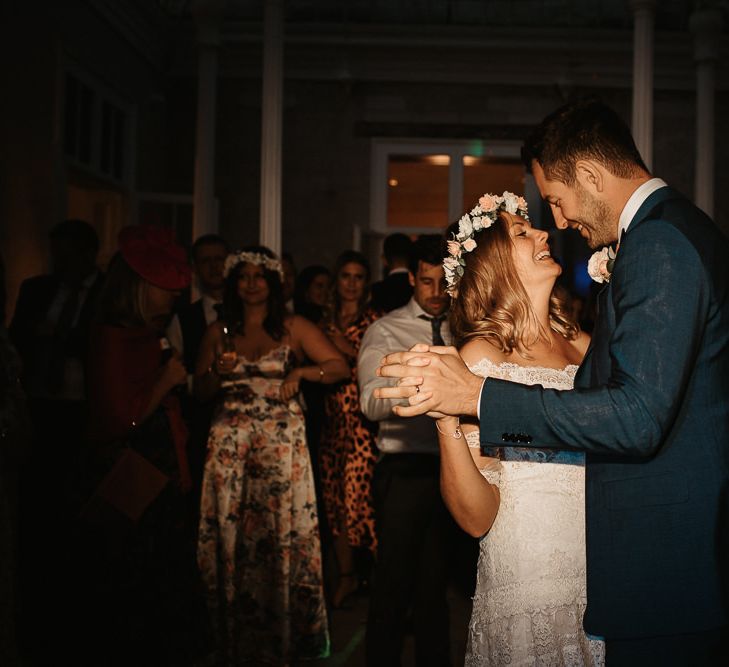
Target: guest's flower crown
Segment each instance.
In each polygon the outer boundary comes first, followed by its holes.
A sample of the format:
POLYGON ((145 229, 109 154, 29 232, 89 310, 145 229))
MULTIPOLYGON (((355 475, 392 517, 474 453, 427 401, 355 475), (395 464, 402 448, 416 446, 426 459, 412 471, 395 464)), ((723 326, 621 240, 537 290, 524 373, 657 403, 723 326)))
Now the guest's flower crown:
POLYGON ((476 242, 473 237, 476 232, 489 227, 497 220, 499 212, 503 211, 520 216, 528 221, 527 206, 525 199, 505 190, 501 196, 486 193, 480 198, 478 203, 470 212, 463 215, 458 224, 458 233, 453 235, 453 239, 447 241, 448 255, 443 262, 444 269, 447 285, 447 292, 455 298, 457 285, 464 273, 465 261, 463 255, 474 250, 477 246, 476 242))
POLYGON ((240 263, 247 263, 256 265, 260 265, 269 270, 277 271, 283 283, 284 277, 283 269, 280 260, 261 253, 246 251, 237 251, 239 252, 229 254, 226 258, 224 265, 224 277, 227 278, 231 270, 240 263))

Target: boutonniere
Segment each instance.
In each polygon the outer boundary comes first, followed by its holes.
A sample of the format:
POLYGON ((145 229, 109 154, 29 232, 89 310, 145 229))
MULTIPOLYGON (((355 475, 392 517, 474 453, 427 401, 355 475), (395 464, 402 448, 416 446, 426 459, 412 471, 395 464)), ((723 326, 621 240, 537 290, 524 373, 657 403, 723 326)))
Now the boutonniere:
POLYGON ((611 277, 616 256, 616 250, 611 247, 605 247, 593 254, 589 260, 587 270, 591 278, 598 283, 609 282, 611 277))

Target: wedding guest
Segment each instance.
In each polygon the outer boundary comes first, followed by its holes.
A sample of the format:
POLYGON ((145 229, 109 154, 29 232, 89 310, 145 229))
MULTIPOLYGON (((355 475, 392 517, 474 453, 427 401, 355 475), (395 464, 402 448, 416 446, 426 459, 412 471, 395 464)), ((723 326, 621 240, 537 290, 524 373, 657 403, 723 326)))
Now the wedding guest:
POLYGON ((393 416, 391 403, 377 400, 373 394, 375 388, 388 385, 388 379, 375 376, 381 359, 390 352, 408 348, 421 340, 430 340, 435 346, 450 343, 447 315, 450 300, 447 294, 442 263, 443 241, 441 234, 418 238, 412 250, 409 276, 414 295, 405 306, 394 310, 371 324, 364 335, 359 352, 357 373, 360 390, 360 403, 363 414, 379 425, 377 447, 381 454, 375 467, 373 484, 378 550, 368 616, 366 642, 367 664, 372 666, 400 664, 408 618, 412 617, 412 630, 415 641, 415 660, 418 665, 450 665, 449 616, 446 592, 448 580, 448 554, 453 551, 452 521, 441 499, 439 484, 440 470, 437 433, 432 420, 426 415, 410 420, 393 416))
POLYGON ((298 275, 294 295, 294 313, 304 316, 315 324, 320 324, 324 318, 328 304, 332 278, 331 273, 326 267, 319 265, 312 265, 304 268, 298 275))
POLYGON ((396 409, 401 414, 479 415, 482 444, 512 441, 529 449, 569 448, 586 452, 587 595, 584 629, 606 639, 606 657, 609 665, 715 665, 724 662, 729 644, 729 515, 725 494, 729 481, 729 404, 726 400, 726 379, 729 375, 729 277, 726 268, 729 244, 711 220, 673 189, 649 173, 623 120, 611 109, 595 99, 573 101, 546 117, 525 143, 524 159, 543 198, 550 204, 558 229, 575 228, 593 249, 620 240, 619 249, 602 249, 592 258, 591 276, 607 284, 600 294, 592 346, 576 378, 575 390, 559 392, 473 376, 452 349, 436 355, 418 351, 392 355, 380 370, 385 376, 413 377, 421 391, 408 384, 385 390, 388 398, 406 397, 411 406, 396 409))
MULTIPOLYGON (((167 480, 135 523, 127 523, 120 513, 114 523, 104 522, 106 542, 99 545, 102 553, 87 555, 89 568, 99 579, 93 582, 97 593, 94 608, 96 645, 115 648, 108 656, 112 664, 189 664, 195 659, 201 623, 195 595, 194 553, 188 547, 184 496, 191 486, 186 451, 186 430, 175 390, 186 383, 186 369, 178 355, 169 356, 160 342, 178 292, 190 284, 190 272, 184 249, 175 242, 168 230, 147 226, 124 227, 119 234, 119 252, 111 259, 89 353, 90 431, 99 478, 130 449, 144 470, 157 469, 153 476, 167 480)), ((131 503, 146 487, 138 476, 117 476, 117 496, 131 503)))
POLYGON ((331 601, 333 608, 340 608, 347 597, 358 590, 360 578, 355 568, 354 549, 359 550, 365 568, 364 549, 374 553, 376 546, 374 512, 371 490, 372 476, 376 455, 375 442, 376 426, 360 412, 357 379, 357 356, 363 336, 370 324, 377 319, 378 313, 368 306, 370 272, 367 260, 358 252, 346 251, 338 257, 334 271, 334 294, 332 311, 324 329, 347 361, 350 371, 349 377, 327 396, 325 401, 326 417, 320 445, 320 456, 323 496, 337 563, 338 579, 331 601))
MULTIPOLYGON (((298 275, 294 295, 294 312, 304 317, 316 325, 322 325, 328 304, 331 284, 331 273, 325 266, 313 265, 304 268, 298 275)), ((319 452, 319 447, 325 415, 324 401, 328 388, 317 382, 304 381, 300 384, 305 408, 307 441, 313 467, 321 525, 326 521, 322 497, 319 452)), ((326 534, 327 530, 323 529, 321 534, 326 534)))
POLYGON ((95 228, 81 220, 69 219, 56 224, 49 233, 52 273, 29 278, 22 283, 9 331, 10 338, 22 360, 22 379, 33 429, 32 445, 20 473, 20 577, 23 590, 20 615, 21 629, 28 651, 42 661, 49 657, 41 655, 48 647, 65 641, 65 617, 56 604, 71 593, 67 589, 72 556, 65 550, 49 563, 45 555, 47 543, 60 543, 71 528, 74 514, 78 511, 76 493, 76 470, 86 453, 85 432, 88 408, 86 380, 89 328, 104 278, 95 265, 99 244, 95 228), (34 640, 37 626, 49 627, 48 644, 41 645, 34 640), (43 516, 48 527, 42 532, 37 530, 38 516, 43 516))
POLYGON ((28 454, 30 447, 30 426, 25 395, 20 382, 21 365, 19 357, 11 343, 4 325, 5 296, 4 265, 0 257, 0 542, 2 546, 0 550, 0 665, 20 665, 21 661, 16 632, 17 626, 16 621, 18 594, 18 478, 21 464, 28 454))
MULTIPOLYGON (((171 346, 181 357, 188 374, 188 385, 191 390, 200 344, 207 327, 218 319, 218 307, 222 301, 224 280, 223 275, 224 261, 228 254, 228 246, 223 238, 215 234, 207 234, 198 238, 193 244, 191 252, 193 274, 196 278, 201 298, 178 309, 167 328, 166 334, 171 346)), ((199 496, 201 486, 207 440, 212 415, 211 406, 202 404, 192 396, 186 396, 182 402, 183 413, 190 432, 187 449, 193 492, 191 499, 194 525, 198 524, 199 496)))
POLYGON ((281 261, 284 273, 284 278, 282 288, 285 307, 288 313, 294 314, 294 296, 297 277, 296 267, 292 255, 287 252, 282 252, 281 261))
POLYGON ((407 235, 400 233, 392 233, 385 238, 383 246, 383 267, 385 271, 385 278, 372 285, 372 307, 386 313, 403 306, 410 300, 413 290, 408 277, 413 243, 407 235))
POLYGON ((228 254, 228 243, 218 234, 207 234, 196 239, 191 250, 192 268, 200 295, 197 300, 179 309, 168 326, 166 334, 172 347, 180 353, 189 374, 194 373, 200 342, 208 326, 218 319, 217 306, 222 302, 224 261, 228 254))
POLYGON ((225 281, 221 319, 209 327, 202 341, 195 377, 195 392, 200 399, 217 401, 210 432, 203 486, 198 558, 216 633, 219 665, 284 665, 328 655, 329 639, 323 588, 320 545, 313 478, 307 447, 302 409, 297 396, 303 379, 324 383, 336 382, 347 376, 347 368, 340 354, 319 328, 302 317, 288 314, 284 308, 282 264, 268 248, 253 245, 229 256, 225 264, 225 281))

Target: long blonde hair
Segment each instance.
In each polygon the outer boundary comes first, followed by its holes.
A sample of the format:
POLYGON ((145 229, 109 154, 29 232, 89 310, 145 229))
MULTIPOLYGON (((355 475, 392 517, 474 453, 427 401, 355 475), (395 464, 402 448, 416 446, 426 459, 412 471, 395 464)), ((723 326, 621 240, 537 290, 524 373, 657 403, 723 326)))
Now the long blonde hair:
MULTIPOLYGON (((547 338, 548 334, 540 324, 533 309, 528 295, 518 275, 512 256, 513 241, 509 232, 509 218, 504 213, 500 213, 495 223, 488 228, 476 232, 473 237, 478 245, 473 251, 464 255, 465 264, 464 273, 458 284, 458 292, 453 300, 449 318, 455 346, 460 347, 470 340, 481 338, 488 341, 508 355, 515 351, 528 359, 528 349, 541 337, 547 338), (529 337, 529 331, 537 332, 529 337)), ((575 340, 580 328, 567 312, 565 300, 553 290, 550 299, 549 314, 550 328, 569 340, 575 340)))

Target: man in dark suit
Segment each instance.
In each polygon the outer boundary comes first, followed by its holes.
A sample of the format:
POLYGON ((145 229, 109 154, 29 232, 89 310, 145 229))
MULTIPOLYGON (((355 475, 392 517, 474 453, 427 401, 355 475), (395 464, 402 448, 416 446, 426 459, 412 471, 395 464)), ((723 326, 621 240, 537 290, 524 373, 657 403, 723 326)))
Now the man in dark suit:
POLYGON ((52 627, 57 634, 49 642, 49 646, 64 640, 63 619, 53 607, 55 601, 66 597, 70 588, 72 560, 68 546, 61 549, 53 559, 48 559, 48 544, 66 544, 79 501, 77 488, 79 469, 87 455, 85 441, 87 412, 86 365, 89 332, 103 278, 95 265, 99 244, 95 229, 85 221, 70 219, 59 223, 51 229, 49 237, 52 273, 27 279, 22 283, 9 331, 10 337, 22 360, 22 383, 27 394, 32 430, 32 446, 20 475, 20 576, 22 591, 21 629, 29 638, 29 648, 35 650, 40 647, 31 640, 36 627, 52 627), (39 519, 42 515, 43 530, 39 529, 39 519))
MULTIPOLYGON (((224 283, 224 264, 229 251, 227 242, 218 234, 206 234, 196 239, 191 250, 192 266, 201 298, 182 306, 173 317, 166 331, 167 337, 172 347, 181 355, 188 373, 188 386, 191 388, 200 344, 207 327, 218 319, 218 305, 222 302, 224 283)), ((184 416, 190 432, 187 448, 193 491, 190 495, 193 514, 192 522, 196 525, 196 516, 199 509, 199 493, 201 488, 207 441, 212 415, 213 404, 202 404, 191 395, 187 395, 182 403, 184 416)))
POLYGON ((397 389, 381 390, 382 397, 407 397, 411 406, 396 410, 404 416, 429 412, 453 427, 453 414, 479 415, 482 445, 511 443, 529 447, 575 448, 586 451, 587 554, 588 606, 583 623, 587 632, 606 638, 607 665, 723 665, 728 655, 729 591, 729 275, 729 243, 705 214, 648 172, 623 121, 609 108, 593 100, 565 106, 547 117, 525 144, 524 156, 543 198, 551 205, 557 228, 575 227, 593 248, 621 240, 609 281, 599 296, 599 311, 591 345, 577 375, 574 391, 560 392, 471 376, 452 347, 390 355, 382 375, 410 378, 397 389))
POLYGON ((409 269, 413 243, 407 235, 400 233, 395 233, 385 237, 383 249, 383 261, 386 275, 384 279, 373 284, 371 289, 372 293, 371 303, 374 308, 386 313, 403 306, 408 303, 414 292, 409 279, 409 269))

